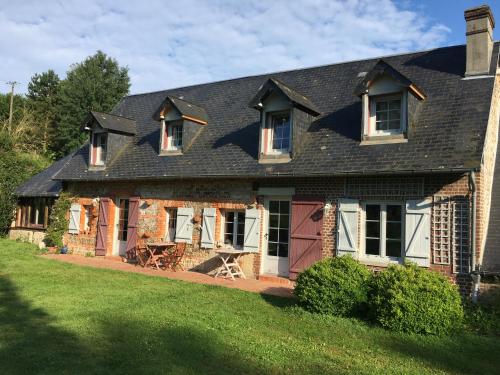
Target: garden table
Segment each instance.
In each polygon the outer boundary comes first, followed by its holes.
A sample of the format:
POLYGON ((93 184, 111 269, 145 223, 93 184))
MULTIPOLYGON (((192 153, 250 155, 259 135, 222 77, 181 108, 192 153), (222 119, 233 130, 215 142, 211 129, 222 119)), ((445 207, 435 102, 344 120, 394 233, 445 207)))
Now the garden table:
POLYGON ((245 275, 238 262, 240 257, 245 254, 250 253, 247 251, 245 251, 228 248, 222 248, 215 250, 222 262, 221 266, 218 270, 214 277, 222 276, 232 278, 230 279, 235 280, 235 276, 240 276, 241 278, 246 279, 245 275))

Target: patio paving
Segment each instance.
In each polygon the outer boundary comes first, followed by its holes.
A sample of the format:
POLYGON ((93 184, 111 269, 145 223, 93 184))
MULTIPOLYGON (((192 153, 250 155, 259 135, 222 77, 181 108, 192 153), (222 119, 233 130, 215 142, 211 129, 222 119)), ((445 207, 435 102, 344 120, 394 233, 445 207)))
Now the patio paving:
POLYGON ((112 269, 127 272, 139 273, 146 275, 166 278, 201 284, 213 285, 217 285, 229 288, 233 288, 256 293, 272 295, 283 297, 293 297, 293 286, 279 284, 275 282, 263 281, 252 279, 241 279, 231 280, 220 278, 214 278, 213 276, 197 272, 185 271, 180 271, 176 272, 167 270, 159 270, 137 266, 133 264, 123 262, 120 257, 86 257, 78 255, 58 254, 46 254, 41 257, 79 265, 99 268, 112 269))

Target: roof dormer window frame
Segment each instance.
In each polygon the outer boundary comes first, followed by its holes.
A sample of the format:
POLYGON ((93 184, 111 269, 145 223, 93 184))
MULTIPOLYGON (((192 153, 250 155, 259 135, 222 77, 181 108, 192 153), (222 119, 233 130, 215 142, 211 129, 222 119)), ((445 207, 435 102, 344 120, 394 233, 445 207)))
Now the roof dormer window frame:
POLYGON ((402 91, 369 96, 369 113, 367 135, 371 137, 377 137, 401 135, 406 134, 407 124, 407 90, 402 91), (395 122, 394 116, 399 112, 399 125, 397 128, 393 126, 395 122), (398 109, 394 108, 394 103, 399 101, 398 109), (384 124, 388 124, 384 126, 378 126, 384 124))
POLYGON ((290 155, 292 148, 293 119, 292 112, 293 114, 292 108, 289 109, 265 112, 264 121, 261 131, 262 131, 263 147, 262 153, 265 155, 290 155), (287 128, 288 126, 288 137, 286 137, 284 133, 285 129, 278 123, 274 122, 277 117, 284 117, 288 117, 287 128), (284 143, 288 143, 286 147, 282 147, 284 143), (280 148, 275 146, 280 145, 280 148))
POLYGON ((183 134, 184 120, 176 120, 168 121, 162 120, 162 129, 161 148, 160 153, 164 155, 169 154, 178 154, 182 153, 183 149, 183 134))
POLYGON ((90 152, 90 165, 95 166, 102 167, 106 165, 107 154, 108 144, 108 135, 106 131, 94 129, 91 133, 90 152))

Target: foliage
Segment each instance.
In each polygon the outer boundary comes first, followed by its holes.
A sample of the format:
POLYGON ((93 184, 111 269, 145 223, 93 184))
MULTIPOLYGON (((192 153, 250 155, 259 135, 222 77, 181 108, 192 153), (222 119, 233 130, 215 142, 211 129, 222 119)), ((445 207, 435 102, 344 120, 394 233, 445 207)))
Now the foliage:
POLYGON ((62 81, 59 87, 59 92, 57 104, 57 130, 54 136, 54 141, 52 148, 58 158, 64 156, 84 143, 87 135, 78 129, 90 110, 109 112, 123 96, 127 94, 130 86, 130 80, 128 74, 128 68, 119 66, 118 62, 99 50, 97 53, 80 63, 73 65, 67 74, 66 79, 62 81))
POLYGON ((371 276, 371 272, 364 266, 349 256, 328 258, 316 263, 299 275, 295 289, 295 293, 299 300, 301 305, 309 311, 340 316, 351 316, 360 312, 366 304, 367 298, 369 280, 371 276))
POLYGON ((34 174, 42 170, 47 166, 48 162, 44 157, 37 155, 15 152, 10 147, 10 139, 6 137, 0 131, 0 235, 5 235, 8 231, 15 214, 15 210, 17 199, 15 195, 15 189, 28 179, 34 174))
POLYGON ((0 374, 7 374, 221 374, 305 374, 406 374, 411 375, 442 374, 498 374, 500 338, 480 336, 468 332, 449 337, 410 335, 387 331, 356 320, 314 314, 292 307, 295 301, 222 287, 184 282, 156 276, 79 266, 37 256, 36 246, 0 239, 0 374))
POLYGON ((419 267, 415 264, 409 262, 402 265, 393 265, 373 278, 369 304, 372 315, 381 326, 396 331, 414 333, 433 334, 438 335, 450 333, 462 327, 463 313, 462 301, 457 288, 442 275, 419 267))
POLYGON ((34 113, 39 122, 38 129, 39 136, 38 137, 41 144, 42 151, 46 154, 50 142, 54 135, 56 112, 57 95, 59 90, 60 80, 58 76, 52 69, 47 70, 49 71, 34 75, 28 85, 28 90, 27 97, 29 106, 34 113))
POLYGON ((44 241, 47 246, 56 246, 60 249, 63 245, 63 234, 67 231, 69 222, 67 216, 68 211, 71 206, 71 200, 68 193, 61 193, 57 200, 55 202, 53 206, 50 214, 49 223, 44 241))
POLYGON ((465 306, 465 319, 467 327, 471 330, 481 334, 493 335, 500 336, 500 287, 489 289, 481 294, 478 303, 474 304, 468 301, 465 306))
MULTIPOLYGON (((10 97, 11 97, 10 93, 6 94, 0 93, 0 125, 7 121, 9 117, 10 101, 10 97)), ((23 96, 15 93, 13 104, 13 122, 20 118, 22 109, 26 107, 29 101, 23 96)))

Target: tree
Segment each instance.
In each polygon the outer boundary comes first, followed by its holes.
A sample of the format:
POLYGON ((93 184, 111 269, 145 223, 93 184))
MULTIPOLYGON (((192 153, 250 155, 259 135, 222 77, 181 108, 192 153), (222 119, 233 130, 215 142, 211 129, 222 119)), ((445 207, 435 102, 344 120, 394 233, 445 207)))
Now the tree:
POLYGON ((57 104, 57 125, 53 143, 51 147, 58 157, 63 156, 82 145, 86 139, 86 135, 78 129, 90 110, 109 112, 123 96, 128 93, 130 85, 127 67, 120 67, 117 61, 98 50, 94 55, 90 56, 80 63, 72 65, 65 80, 61 81, 57 104))
MULTIPOLYGON (((13 104, 13 123, 17 120, 22 116, 22 112, 23 108, 27 105, 27 99, 23 96, 15 93, 13 104)), ((11 94, 4 94, 0 93, 0 123, 3 123, 8 120, 9 116, 10 98, 11 94)))
POLYGON ((57 98, 60 82, 60 78, 53 70, 49 70, 40 74, 35 74, 31 79, 28 85, 28 90, 27 97, 29 101, 28 103, 33 113, 39 121, 36 134, 39 137, 43 153, 46 153, 50 142, 54 135, 55 122, 56 118, 56 106, 57 98))

